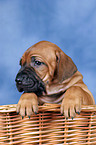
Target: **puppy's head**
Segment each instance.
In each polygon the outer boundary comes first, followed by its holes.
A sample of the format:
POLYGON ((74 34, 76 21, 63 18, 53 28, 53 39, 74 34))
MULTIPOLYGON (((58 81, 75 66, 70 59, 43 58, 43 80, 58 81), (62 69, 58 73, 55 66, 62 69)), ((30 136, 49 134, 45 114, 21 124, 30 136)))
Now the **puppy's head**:
POLYGON ((73 75, 77 70, 77 69, 71 58, 64 53, 58 46, 50 42, 46 41, 40 41, 28 49, 27 50, 23 55, 20 61, 21 68, 18 73, 16 77, 16 83, 17 87, 20 92, 24 91, 25 92, 33 92, 37 94, 37 95, 41 95, 42 93, 42 92, 46 91, 46 84, 57 83, 61 83, 66 79, 67 79, 73 75))

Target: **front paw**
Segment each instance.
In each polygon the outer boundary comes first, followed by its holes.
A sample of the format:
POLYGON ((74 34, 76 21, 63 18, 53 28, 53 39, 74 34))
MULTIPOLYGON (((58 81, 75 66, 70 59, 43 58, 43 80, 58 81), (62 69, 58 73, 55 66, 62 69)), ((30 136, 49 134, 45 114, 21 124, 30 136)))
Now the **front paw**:
POLYGON ((34 114, 33 113, 37 114, 38 110, 38 102, 36 94, 32 93, 25 93, 23 94, 22 94, 20 99, 17 105, 16 111, 18 112, 16 113, 21 113, 19 114, 23 117, 22 118, 26 115, 30 118, 30 115, 34 114))
POLYGON ((81 108, 81 99, 78 97, 74 98, 76 97, 69 98, 66 96, 63 100, 61 106, 61 114, 65 114, 64 115, 67 120, 70 116, 72 119, 76 116, 76 113, 80 114, 81 108))

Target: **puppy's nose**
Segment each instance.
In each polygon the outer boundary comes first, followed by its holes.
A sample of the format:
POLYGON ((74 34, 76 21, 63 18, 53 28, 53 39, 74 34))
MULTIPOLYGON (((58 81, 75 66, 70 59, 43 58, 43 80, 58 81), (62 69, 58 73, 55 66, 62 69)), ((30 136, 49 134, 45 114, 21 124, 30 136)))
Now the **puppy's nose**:
POLYGON ((18 83, 16 84, 20 84, 18 85, 22 84, 22 78, 18 77, 20 78, 16 78, 15 81, 18 83))

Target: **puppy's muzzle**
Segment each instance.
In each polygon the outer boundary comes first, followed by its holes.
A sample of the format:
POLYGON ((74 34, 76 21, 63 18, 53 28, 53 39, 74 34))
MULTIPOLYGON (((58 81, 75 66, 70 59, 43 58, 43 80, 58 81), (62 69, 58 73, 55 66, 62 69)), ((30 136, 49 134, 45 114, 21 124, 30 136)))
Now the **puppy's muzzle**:
POLYGON ((46 92, 45 88, 45 84, 43 82, 35 72, 33 68, 27 67, 26 67, 22 70, 20 70, 16 77, 15 82, 16 80, 16 85, 19 92, 23 92, 23 91, 27 93, 33 92, 38 95, 42 95, 43 92, 46 92))

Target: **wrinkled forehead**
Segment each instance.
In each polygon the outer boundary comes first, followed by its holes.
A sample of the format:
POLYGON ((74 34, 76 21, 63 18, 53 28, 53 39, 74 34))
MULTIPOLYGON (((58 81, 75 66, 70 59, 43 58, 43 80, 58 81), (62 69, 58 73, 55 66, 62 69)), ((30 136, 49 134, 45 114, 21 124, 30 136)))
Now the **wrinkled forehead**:
POLYGON ((25 58, 30 57, 33 55, 36 56, 34 55, 39 56, 46 60, 47 62, 52 63, 52 61, 56 61, 56 50, 60 50, 60 48, 56 45, 50 42, 45 41, 39 42, 27 49, 28 50, 24 53, 24 57, 27 57, 25 58))

